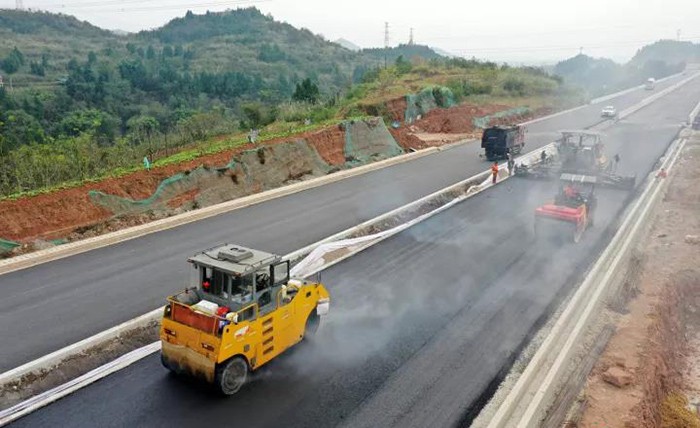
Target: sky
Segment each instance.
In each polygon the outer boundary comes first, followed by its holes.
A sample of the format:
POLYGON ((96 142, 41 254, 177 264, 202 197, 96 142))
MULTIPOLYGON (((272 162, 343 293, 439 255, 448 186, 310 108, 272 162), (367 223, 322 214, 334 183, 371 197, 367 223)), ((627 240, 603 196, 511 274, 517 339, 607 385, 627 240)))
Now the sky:
MULTIPOLYGON (((514 63, 550 63, 582 53, 596 57, 608 57, 622 63, 632 57, 638 48, 659 39, 679 39, 700 43, 700 0, 491 0, 487 1, 459 0, 401 1, 355 0, 348 2, 321 0, 199 0, 21 0, 24 8, 39 9, 70 14, 104 28, 134 31, 158 27, 189 10, 199 13, 249 6, 254 6, 277 19, 298 27, 303 27, 330 40, 344 38, 362 47, 379 47, 384 45, 385 22, 389 23, 390 46, 407 42, 413 27, 415 42, 440 48, 456 55, 514 63)), ((14 8, 18 0, 0 0, 0 8, 14 8)))

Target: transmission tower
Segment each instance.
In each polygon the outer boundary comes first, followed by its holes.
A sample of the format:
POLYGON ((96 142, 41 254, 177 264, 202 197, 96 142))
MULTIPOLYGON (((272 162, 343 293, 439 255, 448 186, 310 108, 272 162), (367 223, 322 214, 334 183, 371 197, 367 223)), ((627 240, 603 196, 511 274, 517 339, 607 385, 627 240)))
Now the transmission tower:
POLYGON ((389 23, 387 22, 385 22, 385 26, 384 43, 384 47, 387 48, 389 47, 390 40, 389 31, 389 23))
POLYGON ((389 47, 389 40, 390 42, 389 33, 389 23, 385 21, 385 28, 384 45, 385 49, 384 62, 385 68, 387 68, 387 55, 389 47))
POLYGON ((410 35, 408 44, 412 46, 413 44, 414 46, 414 29, 412 28, 410 28, 410 35))
POLYGON ((24 10, 23 0, 16 0, 16 9, 19 10, 24 10))

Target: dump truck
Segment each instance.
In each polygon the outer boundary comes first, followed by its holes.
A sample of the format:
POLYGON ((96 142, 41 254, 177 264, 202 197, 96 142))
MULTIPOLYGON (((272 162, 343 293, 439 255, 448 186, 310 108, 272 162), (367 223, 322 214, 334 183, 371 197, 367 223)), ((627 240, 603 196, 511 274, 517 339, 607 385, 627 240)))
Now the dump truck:
POLYGON ((328 291, 318 280, 312 281, 290 278, 290 263, 279 256, 237 245, 225 244, 203 251, 189 258, 190 268, 190 287, 168 298, 164 309, 160 331, 162 364, 171 371, 199 378, 213 385, 224 395, 233 395, 244 385, 249 374, 273 360, 285 351, 315 333, 322 317, 329 312, 330 299, 328 291))
POLYGON ((538 239, 555 240, 559 242, 571 240, 576 243, 580 241, 585 231, 592 226, 597 199, 594 193, 597 178, 591 176, 568 174, 562 174, 560 178, 560 188, 554 200, 536 208, 535 213, 535 234, 538 239))
POLYGON ((483 131, 482 138, 481 148, 485 150, 485 156, 487 160, 494 161, 507 159, 508 154, 516 155, 520 154, 525 144, 525 130, 523 126, 517 125, 509 126, 496 126, 487 128, 483 131))
POLYGON ((596 177, 598 185, 605 187, 619 188, 629 190, 635 187, 636 176, 626 176, 616 173, 617 160, 608 158, 605 152, 605 147, 600 133, 584 130, 566 130, 560 131, 561 135, 554 143, 556 150, 555 154, 546 158, 545 161, 530 165, 516 164, 514 171, 516 176, 535 179, 556 180, 564 173, 592 176, 596 177))

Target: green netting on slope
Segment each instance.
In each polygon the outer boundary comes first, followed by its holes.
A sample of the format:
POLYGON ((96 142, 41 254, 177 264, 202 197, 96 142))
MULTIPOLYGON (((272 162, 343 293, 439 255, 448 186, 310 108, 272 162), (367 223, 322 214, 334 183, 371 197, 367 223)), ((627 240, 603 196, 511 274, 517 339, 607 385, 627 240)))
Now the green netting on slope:
POLYGON ((489 127, 490 123, 494 120, 506 118, 523 115, 529 113, 530 109, 527 107, 518 107, 514 108, 495 113, 496 114, 473 118, 473 124, 475 128, 479 128, 483 129, 489 127))
POLYGON ((11 251, 15 248, 19 247, 21 245, 18 243, 13 241, 2 239, 0 239, 0 254, 6 253, 11 251))
POLYGON ((140 200, 131 199, 96 191, 89 192, 89 196, 94 203, 107 209, 115 214, 132 214, 166 208, 172 199, 189 191, 196 191, 194 198, 199 206, 206 206, 249 194, 282 186, 290 182, 298 180, 306 176, 319 176, 328 173, 330 168, 313 148, 302 139, 258 148, 242 152, 223 167, 217 168, 200 167, 188 173, 179 173, 162 181, 156 190, 150 197, 140 200))
POLYGON ((165 179, 161 182, 156 190, 150 197, 140 200, 135 200, 114 195, 107 194, 99 191, 89 191, 88 195, 93 202, 107 209, 116 214, 143 212, 162 206, 167 203, 168 199, 182 193, 196 188, 202 180, 216 175, 218 171, 203 167, 200 167, 188 173, 179 173, 165 179))
POLYGON ((404 116, 405 123, 413 123, 419 117, 438 107, 445 108, 451 107, 455 105, 455 99, 452 91, 448 88, 440 86, 429 87, 415 94, 410 94, 406 96, 407 106, 404 116))
POLYGON ((363 120, 353 120, 344 122, 343 124, 345 131, 345 156, 350 166, 393 157, 404 153, 402 149, 397 143, 387 128, 382 117, 363 120))

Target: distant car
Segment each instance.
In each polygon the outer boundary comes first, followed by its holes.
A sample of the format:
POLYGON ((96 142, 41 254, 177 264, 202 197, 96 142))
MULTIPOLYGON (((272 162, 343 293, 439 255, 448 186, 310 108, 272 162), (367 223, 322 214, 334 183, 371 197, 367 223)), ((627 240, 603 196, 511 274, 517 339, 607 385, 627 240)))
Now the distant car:
POLYGON ((605 118, 613 118, 617 117, 617 112, 614 106, 606 106, 601 112, 601 116, 605 118))
POLYGON ((656 80, 653 78, 648 78, 644 86, 645 90, 654 90, 655 88, 656 80))

